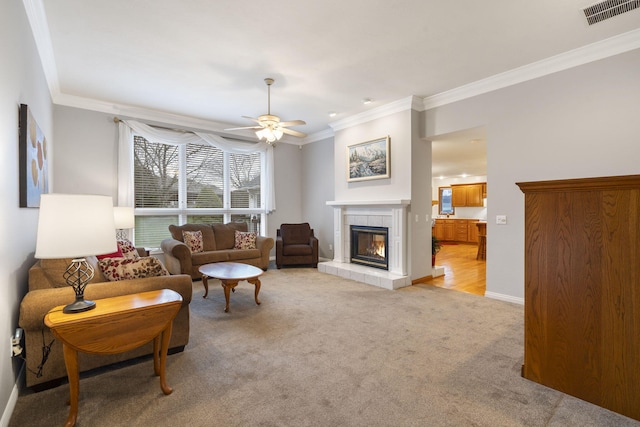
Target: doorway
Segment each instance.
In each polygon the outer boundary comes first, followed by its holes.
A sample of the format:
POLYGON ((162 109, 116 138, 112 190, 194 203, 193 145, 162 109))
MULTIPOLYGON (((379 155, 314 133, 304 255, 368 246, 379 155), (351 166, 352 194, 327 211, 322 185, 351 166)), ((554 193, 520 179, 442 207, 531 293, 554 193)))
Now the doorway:
MULTIPOLYGON (((483 201, 483 206, 453 206, 452 212, 444 215, 440 212, 439 189, 457 184, 468 184, 487 183, 487 168, 486 131, 483 126, 430 137, 432 145, 432 219, 469 219, 487 221, 487 205, 490 201, 490 186, 487 186, 486 196, 483 201)), ((484 295, 486 290, 486 260, 476 260, 478 244, 451 242, 444 243, 436 258, 436 265, 444 267, 445 274, 430 281, 433 285, 480 295, 484 295)), ((452 227, 456 225, 447 224, 452 227)))

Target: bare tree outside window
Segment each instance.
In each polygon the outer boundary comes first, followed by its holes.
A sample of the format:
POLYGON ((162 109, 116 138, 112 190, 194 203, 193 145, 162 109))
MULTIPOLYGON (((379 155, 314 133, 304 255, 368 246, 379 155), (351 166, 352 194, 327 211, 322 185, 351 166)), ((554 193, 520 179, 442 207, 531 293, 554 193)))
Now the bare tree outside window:
POLYGON ((259 231, 261 215, 254 210, 261 207, 261 166, 262 157, 260 153, 246 154, 224 153, 221 149, 205 144, 189 144, 182 146, 151 142, 140 136, 134 136, 134 173, 135 207, 139 209, 155 209, 147 213, 140 213, 136 218, 136 228, 135 233, 136 243, 151 247, 157 247, 162 239, 168 235, 168 224, 181 222, 196 223, 219 223, 233 221, 246 221, 251 230, 259 231), (171 209, 165 215, 156 209, 171 209))

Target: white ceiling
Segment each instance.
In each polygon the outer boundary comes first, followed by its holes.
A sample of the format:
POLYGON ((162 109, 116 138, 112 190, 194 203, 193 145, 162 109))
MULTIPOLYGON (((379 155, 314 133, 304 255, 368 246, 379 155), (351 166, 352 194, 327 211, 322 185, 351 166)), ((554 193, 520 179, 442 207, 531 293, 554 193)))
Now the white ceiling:
POLYGON ((125 110, 130 107, 158 112, 171 117, 187 117, 238 126, 251 124, 242 115, 256 117, 267 112, 266 76, 276 78, 271 91, 271 112, 286 120, 303 119, 308 125, 293 128, 311 134, 329 130, 329 123, 411 96, 429 97, 640 28, 640 8, 589 27, 581 10, 595 2, 591 0, 455 0, 329 0, 319 1, 269 0, 112 0, 103 2, 80 0, 23 0, 42 12, 49 29, 36 38, 42 56, 51 58, 44 63, 54 102, 68 105, 95 104, 97 109, 125 110), (363 105, 362 98, 372 98, 372 104, 363 105), (332 111, 338 114, 332 118, 327 115, 332 111))

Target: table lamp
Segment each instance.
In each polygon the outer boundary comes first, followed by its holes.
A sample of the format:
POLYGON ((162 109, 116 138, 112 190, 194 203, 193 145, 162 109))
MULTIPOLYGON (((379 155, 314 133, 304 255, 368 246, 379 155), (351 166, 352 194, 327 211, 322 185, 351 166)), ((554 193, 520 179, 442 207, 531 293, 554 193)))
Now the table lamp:
POLYGON ((99 254, 111 253, 117 250, 116 239, 114 235, 115 222, 112 197, 107 196, 91 195, 41 194, 35 258, 46 259, 73 258, 70 265, 63 274, 66 283, 74 289, 76 296, 75 302, 64 307, 63 312, 68 313, 74 313, 86 311, 95 308, 95 302, 84 299, 84 289, 94 275, 94 270, 84 257, 99 254))
POLYGON ((116 238, 119 240, 126 240, 129 238, 128 234, 128 230, 135 227, 134 207, 114 207, 114 219, 116 231, 116 238))

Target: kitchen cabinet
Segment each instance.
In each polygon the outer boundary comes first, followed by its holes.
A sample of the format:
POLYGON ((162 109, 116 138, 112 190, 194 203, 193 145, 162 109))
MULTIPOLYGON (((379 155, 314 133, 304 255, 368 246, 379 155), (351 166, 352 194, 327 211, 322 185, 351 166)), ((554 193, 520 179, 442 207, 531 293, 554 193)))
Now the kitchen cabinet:
POLYGON ((477 243, 478 241, 478 228, 476 224, 480 221, 476 220, 469 220, 467 221, 468 225, 468 242, 477 243))
POLYGON ((467 242, 468 240, 468 221, 466 220, 456 220, 455 223, 455 236, 454 241, 463 242, 467 242))
POLYGON ((483 207, 483 200, 486 196, 486 183, 480 183, 476 184, 459 184, 451 185, 452 193, 452 203, 454 207, 483 207))
POLYGON ((434 236, 440 240, 445 241, 468 243, 477 243, 478 237, 476 224, 479 220, 457 219, 436 219, 433 231, 434 236))
POLYGON ((434 227, 432 231, 433 235, 439 240, 444 240, 444 234, 445 236, 444 229, 444 222, 441 220, 436 220, 435 223, 434 227))

